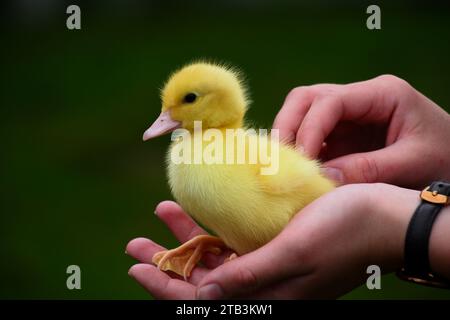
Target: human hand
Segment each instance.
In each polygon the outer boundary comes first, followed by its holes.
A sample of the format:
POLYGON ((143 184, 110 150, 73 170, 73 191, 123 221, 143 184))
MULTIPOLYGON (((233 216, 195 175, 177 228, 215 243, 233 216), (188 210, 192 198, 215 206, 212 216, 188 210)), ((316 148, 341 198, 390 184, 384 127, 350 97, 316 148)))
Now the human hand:
MULTIPOLYGON (((272 241, 255 251, 222 264, 224 258, 230 253, 226 253, 220 257, 207 256, 204 262, 207 267, 195 267, 188 283, 177 277, 172 277, 149 264, 154 253, 164 249, 150 240, 139 238, 131 241, 127 247, 127 253, 143 263, 132 266, 128 273, 157 298, 174 299, 217 298, 276 298, 280 299, 307 298, 336 298, 364 282, 367 276, 366 267, 372 264, 378 264, 384 272, 389 272, 401 266, 406 229, 413 212, 418 203, 418 192, 383 184, 364 184, 343 186, 323 196, 306 207, 294 217, 284 230, 272 241)), ((204 232, 174 202, 162 202, 157 209, 158 215, 182 242, 204 232)))
POLYGON ((450 179, 450 115, 403 80, 392 75, 385 75, 366 81, 344 85, 322 84, 295 88, 289 94, 275 120, 273 127, 280 130, 280 137, 303 148, 307 155, 313 158, 320 157, 324 162, 325 172, 340 184, 384 182, 411 187, 423 187, 434 180, 450 179))
MULTIPOLYGON (((217 256, 207 252, 202 261, 205 267, 197 266, 192 272, 187 282, 181 277, 173 273, 167 273, 160 270, 152 264, 152 258, 155 253, 167 249, 152 241, 145 238, 137 238, 130 241, 126 248, 126 253, 141 262, 131 267, 128 274, 132 277, 157 299, 195 299, 196 293, 196 286, 210 271, 223 263, 226 258, 230 256, 231 251, 225 251, 221 255, 217 256)), ((183 243, 199 235, 208 233, 197 225, 191 217, 183 211, 177 203, 170 201, 163 201, 156 208, 155 213, 168 227, 178 240, 183 243)))

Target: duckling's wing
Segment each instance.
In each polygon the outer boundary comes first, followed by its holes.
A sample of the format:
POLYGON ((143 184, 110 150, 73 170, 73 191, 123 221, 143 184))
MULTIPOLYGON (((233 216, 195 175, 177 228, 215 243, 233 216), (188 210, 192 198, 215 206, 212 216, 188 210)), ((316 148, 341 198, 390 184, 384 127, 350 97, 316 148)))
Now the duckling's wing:
MULTIPOLYGON (((278 160, 273 156, 269 166, 260 164, 259 180, 262 191, 276 195, 291 194, 298 191, 310 193, 303 188, 312 188, 320 190, 331 190, 333 186, 332 182, 327 179, 321 174, 320 165, 317 161, 309 159, 302 155, 298 151, 284 145, 280 145, 278 160), (263 174, 264 167, 267 174, 263 174), (267 169, 270 165, 270 170, 267 169)), ((315 194, 317 190, 310 190, 315 194)))

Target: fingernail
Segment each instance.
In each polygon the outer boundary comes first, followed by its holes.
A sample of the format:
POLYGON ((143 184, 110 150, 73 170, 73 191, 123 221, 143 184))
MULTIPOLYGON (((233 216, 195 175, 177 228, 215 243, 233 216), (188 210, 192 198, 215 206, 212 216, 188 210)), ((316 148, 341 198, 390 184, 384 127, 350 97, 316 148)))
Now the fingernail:
POLYGON ((202 300, 214 300, 221 299, 223 296, 223 292, 219 285, 215 284, 209 284, 207 285, 202 287, 198 289, 197 294, 197 299, 202 300))
POLYGON ((127 255, 128 255, 128 253, 126 249, 124 253, 127 255))
POLYGON ((155 209, 154 213, 156 216, 158 214, 156 210, 155 209))
POLYGON ((324 168, 324 174, 329 178, 339 183, 342 183, 343 181, 343 174, 341 170, 335 168, 327 167, 328 168, 324 168))

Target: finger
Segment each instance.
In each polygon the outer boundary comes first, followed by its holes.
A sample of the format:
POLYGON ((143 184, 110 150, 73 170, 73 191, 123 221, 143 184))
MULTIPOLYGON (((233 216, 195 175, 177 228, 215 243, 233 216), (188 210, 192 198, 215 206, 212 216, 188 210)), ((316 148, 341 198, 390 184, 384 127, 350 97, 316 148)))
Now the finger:
POLYGON ((197 224, 178 204, 172 201, 162 201, 156 208, 155 212, 158 217, 164 222, 179 241, 183 243, 191 239, 196 236, 206 234, 208 233, 197 224))
POLYGON ((136 264, 130 268, 129 275, 132 277, 142 286, 157 299, 177 299, 190 300, 195 299, 195 286, 182 280, 172 278, 163 272, 159 270, 154 266, 147 264, 136 264))
POLYGON ((341 184, 356 183, 367 183, 382 182, 403 185, 413 183, 415 176, 410 172, 416 172, 418 167, 426 169, 426 161, 432 161, 428 156, 420 153, 419 148, 415 142, 406 139, 397 142, 389 146, 382 149, 370 152, 352 154, 340 157, 324 163, 324 173, 341 184), (405 154, 408 154, 408 161, 405 161, 405 154))
POLYGON ((287 143, 295 143, 296 134, 310 106, 313 99, 313 95, 311 91, 308 87, 300 87, 292 90, 287 96, 281 109, 278 113, 273 124, 273 128, 279 130, 279 136, 281 140, 287 143))
POLYGON ((141 262, 150 264, 152 262, 152 258, 154 254, 161 251, 165 250, 167 249, 163 247, 148 239, 144 238, 137 238, 130 241, 127 245, 126 250, 126 254, 141 262))
MULTIPOLYGON (((197 223, 176 203, 172 201, 162 201, 155 210, 158 217, 164 222, 179 241, 183 243, 199 235, 208 234, 204 229, 197 225, 197 223)), ((205 253, 202 260, 206 267, 211 268, 215 268, 223 263, 224 259, 230 255, 232 251, 226 250, 220 255, 215 255, 211 253, 205 253)))
POLYGON ((322 145, 328 135, 342 118, 343 106, 338 101, 330 98, 323 98, 314 101, 311 107, 299 129, 296 136, 296 146, 298 147, 302 146, 306 154, 312 158, 317 158, 322 148, 322 145), (326 117, 322 116, 326 113, 326 117))
MULTIPOLYGON (((151 240, 144 238, 137 238, 132 240, 131 240, 127 246, 126 253, 137 260, 143 263, 148 264, 153 264, 152 259, 153 255, 157 252, 162 251, 167 249, 155 243, 151 240)), ((189 282, 195 285, 199 283, 206 275, 210 271, 206 269, 198 266, 192 270, 191 276, 188 279, 189 282)), ((182 279, 182 277, 171 272, 170 277, 178 279, 182 279)))
POLYGON ((221 299, 231 297, 246 295, 266 286, 280 279, 288 277, 290 273, 294 272, 293 267, 294 263, 290 261, 290 256, 285 256, 286 249, 281 246, 282 241, 278 241, 274 240, 265 246, 255 251, 232 260, 213 270, 199 283, 197 291, 197 298, 202 299, 221 299))
POLYGON ((308 86, 303 86, 292 89, 290 93, 287 96, 281 109, 278 113, 274 121, 273 128, 275 129, 279 129, 281 140, 287 143, 295 143, 296 134, 315 97, 321 93, 325 93, 335 88, 340 86, 340 85, 324 83, 325 84, 319 84, 308 86))
POLYGON ((321 150, 322 144, 340 121, 353 121, 363 123, 383 123, 388 122, 396 105, 383 97, 384 87, 380 85, 380 80, 377 78, 368 81, 341 86, 328 95, 324 95, 314 100, 297 133, 296 142, 297 145, 302 145, 306 153, 311 157, 316 158, 321 150))

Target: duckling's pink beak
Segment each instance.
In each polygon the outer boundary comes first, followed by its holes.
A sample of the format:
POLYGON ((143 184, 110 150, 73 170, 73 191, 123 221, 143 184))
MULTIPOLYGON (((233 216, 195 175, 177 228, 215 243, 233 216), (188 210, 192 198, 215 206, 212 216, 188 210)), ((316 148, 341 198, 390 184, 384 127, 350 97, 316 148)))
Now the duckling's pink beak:
POLYGON ((181 126, 181 122, 173 120, 170 115, 169 110, 161 113, 154 123, 144 132, 143 137, 143 141, 156 137, 160 136, 166 133, 173 131, 181 126))

